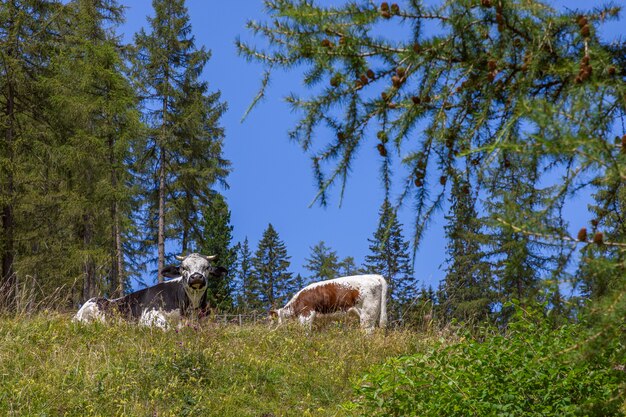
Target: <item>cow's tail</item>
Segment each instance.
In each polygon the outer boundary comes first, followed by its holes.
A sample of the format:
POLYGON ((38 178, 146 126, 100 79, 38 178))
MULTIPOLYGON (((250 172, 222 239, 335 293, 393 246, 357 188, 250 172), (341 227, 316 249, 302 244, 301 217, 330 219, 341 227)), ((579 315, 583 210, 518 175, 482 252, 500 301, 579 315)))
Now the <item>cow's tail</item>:
POLYGON ((380 310, 379 325, 380 328, 385 328, 387 324, 387 299, 388 285, 384 277, 380 276, 379 275, 379 279, 381 286, 380 310))

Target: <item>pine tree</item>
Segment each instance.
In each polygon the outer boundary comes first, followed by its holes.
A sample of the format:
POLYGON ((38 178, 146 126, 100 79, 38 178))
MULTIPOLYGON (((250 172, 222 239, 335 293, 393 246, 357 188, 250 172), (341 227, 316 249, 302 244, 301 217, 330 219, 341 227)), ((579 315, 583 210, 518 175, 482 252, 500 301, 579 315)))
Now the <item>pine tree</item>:
POLYGON ((244 310, 248 310, 251 305, 258 304, 254 298, 254 294, 252 286, 252 253, 249 246, 248 238, 246 237, 242 243, 238 245, 237 256, 237 264, 235 281, 236 283, 236 303, 237 307, 244 310))
POLYGON ((440 306, 442 312, 447 320, 454 318, 464 321, 480 321, 486 318, 490 311, 490 305, 493 301, 491 271, 480 244, 485 242, 485 237, 481 232, 482 224, 476 211, 474 198, 469 183, 458 174, 453 176, 450 203, 450 213, 446 216, 447 224, 445 228, 448 241, 447 250, 448 255, 446 277, 443 279, 446 303, 440 306))
MULTIPOLYGON (((343 191, 358 150, 369 149, 381 155, 381 166, 404 184, 399 200, 413 205, 417 219, 412 241, 416 249, 433 214, 443 206, 449 173, 462 168, 474 195, 480 196, 489 215, 483 219, 491 237, 480 245, 493 264, 499 299, 544 300, 542 277, 562 282, 569 277, 565 269, 571 257, 568 247, 572 243, 562 212, 567 198, 578 194, 586 183, 605 190, 623 179, 626 139, 612 140, 626 112, 623 80, 625 43, 601 36, 604 22, 618 20, 621 8, 610 4, 589 10, 554 9, 549 2, 536 0, 448 1, 429 6, 410 0, 397 5, 347 2, 329 7, 294 0, 268 1, 268 22, 249 22, 250 31, 267 42, 263 49, 239 40, 238 49, 245 58, 265 64, 267 72, 263 79, 261 97, 273 71, 304 67, 303 83, 311 90, 301 95, 291 94, 287 99, 302 116, 289 135, 310 155, 322 205, 327 203, 329 190, 339 182, 343 191), (403 30, 404 37, 386 29, 391 25, 403 30), (332 134, 319 134, 322 129, 330 129, 332 134), (403 166, 393 170, 398 159, 403 166), (377 132, 375 140, 367 132, 377 132), (434 22, 440 26, 431 32, 434 22)), ((604 287, 603 280, 613 281, 601 271, 621 268, 622 256, 607 256, 584 273, 597 278, 596 287, 604 287)), ((383 185, 388 192, 392 181, 385 178, 383 185)), ((624 292, 625 281, 614 284, 624 292)))
MULTIPOLYGON (((539 176, 539 166, 537 160, 533 155, 516 154, 502 154, 505 160, 502 164, 506 169, 487 174, 490 178, 491 197, 485 205, 485 209, 490 215, 490 219, 485 221, 491 235, 485 244, 489 262, 493 265, 492 272, 497 295, 494 299, 503 304, 513 300, 522 305, 544 301, 542 278, 557 278, 563 275, 564 264, 560 261, 558 249, 560 245, 536 240, 508 225, 521 223, 533 226, 533 230, 549 233, 553 233, 561 229, 558 218, 559 204, 544 203, 551 198, 546 196, 547 190, 542 190, 537 187, 539 176), (537 222, 536 215, 539 211, 543 214, 542 224, 537 222)), ((506 321, 512 312, 511 308, 504 308, 500 314, 500 319, 506 321)), ((509 138, 512 142, 517 139, 509 138)))
MULTIPOLYGON (((211 187, 217 183, 225 184, 229 163, 221 157, 223 133, 217 122, 227 107, 219 101, 220 93, 208 93, 208 83, 198 80, 210 55, 204 48, 196 48, 184 0, 153 0, 155 16, 149 19, 151 30, 149 34, 142 30, 136 35, 135 41, 138 49, 136 71, 145 95, 144 106, 146 119, 151 127, 144 152, 148 156, 143 165, 144 183, 150 185, 146 190, 146 232, 150 237, 149 242, 156 242, 158 251, 157 268, 161 271, 165 258, 165 241, 177 236, 181 237, 182 251, 186 251, 192 241, 201 236, 201 231, 194 229, 200 218, 201 207, 209 203, 212 194, 211 187)), ((163 281, 159 271, 158 280, 163 281)))
POLYGON ((252 295, 251 304, 251 308, 261 308, 266 309, 275 308, 286 302, 289 295, 294 292, 294 279, 291 272, 288 272, 290 262, 285 243, 281 241, 279 235, 270 223, 264 232, 262 238, 259 242, 257 250, 252 260, 253 272, 251 278, 250 287, 252 295))
MULTIPOLYGON (((18 246, 35 247, 43 243, 32 231, 36 228, 34 217, 22 216, 22 212, 38 201, 27 197, 23 194, 30 191, 30 198, 38 188, 40 199, 47 188, 39 187, 46 177, 48 159, 46 150, 50 132, 47 123, 50 116, 46 109, 49 101, 39 80, 49 72, 49 62, 55 46, 62 16, 60 1, 47 1, 22 0, 0 3, 0 243, 0 308, 15 309, 18 305, 18 270, 24 270, 17 264, 22 261, 18 254, 25 252, 18 246)), ((46 237, 43 226, 38 237, 46 237)), ((34 269, 23 274, 24 279, 34 269)))
POLYGON ((224 197, 217 193, 215 193, 210 203, 203 208, 202 229, 202 235, 197 252, 203 253, 209 255, 216 255, 214 263, 227 269, 229 273, 219 281, 211 280, 208 287, 208 296, 211 304, 222 309, 232 308, 233 302, 232 296, 231 279, 237 256, 237 249, 231 245, 233 227, 230 223, 230 212, 224 197))
POLYGON ((609 181, 599 183, 594 197, 597 202, 591 208, 595 216, 586 227, 579 232, 579 239, 587 243, 580 249, 581 255, 581 263, 576 275, 576 282, 583 294, 593 299, 600 299, 620 289, 626 268, 626 254, 622 248, 604 244, 604 242, 626 242, 626 188, 622 179, 614 178, 609 181))
POLYGON ((379 210, 379 223, 372 239, 368 239, 370 252, 366 257, 364 266, 367 272, 383 275, 388 283, 388 294, 390 301, 390 311, 394 311, 399 319, 402 314, 402 310, 407 309, 417 293, 416 283, 411 265, 409 251, 409 242, 402 237, 402 227, 397 218, 395 210, 386 199, 379 210))
POLYGON ((67 195, 60 214, 66 221, 77 226, 71 252, 80 253, 76 260, 82 270, 83 280, 82 301, 99 294, 119 295, 124 294, 128 278, 124 259, 126 255, 133 256, 124 247, 131 207, 132 190, 127 188, 129 179, 127 162, 140 126, 136 95, 127 79, 122 50, 113 29, 122 22, 123 9, 114 1, 75 0, 67 4, 65 11, 68 24, 63 31, 63 40, 58 53, 51 62, 52 74, 46 81, 53 105, 52 110, 57 116, 52 123, 57 138, 51 151, 58 159, 62 172, 59 178, 63 183, 58 191, 67 195))
MULTIPOLYGON (((624 45, 601 38, 602 23, 619 18, 620 8, 611 4, 588 11, 555 10, 547 2, 522 0, 443 2, 428 6, 416 1, 407 1, 390 8, 388 3, 345 3, 329 7, 294 0, 268 1, 267 6, 268 22, 249 22, 248 29, 268 43, 262 48, 240 40, 237 45, 243 57, 266 65, 260 98, 274 71, 304 66, 303 82, 312 92, 303 96, 292 94, 287 99, 303 116, 289 135, 310 154, 322 204, 327 203, 328 191, 337 181, 345 185, 358 150, 369 148, 381 155, 381 165, 392 163, 387 156, 396 150, 404 166, 394 172, 403 173, 401 201, 413 200, 418 221, 413 240, 417 246, 433 213, 440 208, 447 188, 433 186, 453 169, 459 156, 471 156, 472 162, 467 168, 474 188, 481 194, 485 187, 477 174, 491 168, 505 169, 506 158, 494 157, 502 154, 533 154, 543 178, 564 173, 566 178, 548 192, 553 204, 558 204, 567 192, 576 188, 577 180, 619 178, 619 164, 613 164, 621 149, 609 141, 613 127, 624 112, 622 85, 624 45), (385 30, 389 25, 406 28, 402 37, 385 30), (373 144, 368 131, 377 131, 378 142, 373 144), (317 134, 323 128, 330 128, 334 134, 317 134), (441 26, 437 31, 431 31, 434 22, 441 26)), ((535 223, 542 223, 544 213, 551 217, 552 211, 537 210, 535 223)), ((520 172, 520 183, 527 175, 520 172)))
POLYGON ((362 269, 357 266, 354 257, 348 256, 339 263, 339 267, 338 271, 340 276, 347 276, 358 275, 363 273, 362 269))
POLYGON ((322 241, 311 247, 311 253, 310 258, 306 259, 306 263, 303 267, 311 272, 310 281, 319 281, 331 279, 338 277, 340 274, 340 263, 336 252, 330 248, 322 241))

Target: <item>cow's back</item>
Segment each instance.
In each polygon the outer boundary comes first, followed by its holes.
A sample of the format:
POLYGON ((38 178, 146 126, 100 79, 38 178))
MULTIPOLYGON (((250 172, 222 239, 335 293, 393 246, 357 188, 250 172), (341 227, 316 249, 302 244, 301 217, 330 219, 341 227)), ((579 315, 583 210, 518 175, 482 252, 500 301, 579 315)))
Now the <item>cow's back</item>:
POLYGON ((311 310, 322 314, 333 313, 339 311, 346 311, 352 308, 361 308, 365 304, 369 304, 377 300, 380 304, 380 299, 382 291, 381 279, 384 283, 384 278, 379 275, 360 275, 356 276, 350 276, 317 282, 304 288, 295 295, 287 305, 291 307, 296 315, 308 314, 311 310))

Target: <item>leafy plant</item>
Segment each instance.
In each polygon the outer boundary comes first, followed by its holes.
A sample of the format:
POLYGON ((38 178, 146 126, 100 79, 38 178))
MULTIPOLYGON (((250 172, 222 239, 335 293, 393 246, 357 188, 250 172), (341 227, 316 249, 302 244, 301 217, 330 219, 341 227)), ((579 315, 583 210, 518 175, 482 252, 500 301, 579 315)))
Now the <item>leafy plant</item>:
POLYGON ((621 415, 619 394, 625 373, 617 369, 607 360, 596 356, 593 361, 576 360, 576 348, 582 329, 582 325, 567 325, 554 330, 540 314, 525 312, 517 315, 506 334, 499 334, 492 329, 485 329, 484 338, 462 339, 457 344, 433 346, 421 353, 392 359, 382 365, 376 366, 358 382, 356 389, 357 399, 343 405, 345 409, 359 415, 376 416, 537 416, 556 415, 560 416, 589 415, 602 416, 621 415))

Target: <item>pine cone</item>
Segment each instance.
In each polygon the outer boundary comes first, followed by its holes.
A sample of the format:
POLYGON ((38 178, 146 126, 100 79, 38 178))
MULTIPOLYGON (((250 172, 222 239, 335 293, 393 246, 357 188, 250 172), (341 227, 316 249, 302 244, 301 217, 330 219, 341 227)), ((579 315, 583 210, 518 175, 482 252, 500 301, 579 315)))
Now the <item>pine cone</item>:
POLYGON ((579 231, 577 237, 578 241, 585 242, 587 241, 587 229, 584 227, 582 227, 579 231))
POLYGON ((590 36, 590 28, 588 24, 585 24, 581 29, 581 35, 586 38, 590 36))
POLYGON ((603 240, 603 233, 601 232, 596 232, 593 238, 593 242, 598 245, 602 245, 604 243, 603 240))

